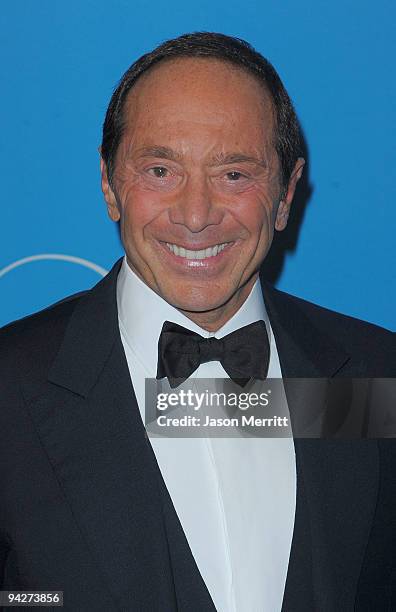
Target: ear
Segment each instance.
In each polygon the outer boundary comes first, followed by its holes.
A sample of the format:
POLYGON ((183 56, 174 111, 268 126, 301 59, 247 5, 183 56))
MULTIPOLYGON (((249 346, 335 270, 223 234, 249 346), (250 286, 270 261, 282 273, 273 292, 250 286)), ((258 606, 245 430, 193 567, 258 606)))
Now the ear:
POLYGON ((290 210, 296 187, 298 180, 301 178, 305 161, 303 158, 298 158, 289 180, 286 193, 279 204, 276 216, 275 225, 275 230, 281 231, 285 229, 288 221, 290 210))
MULTIPOLYGON (((106 201, 108 213, 110 217, 114 222, 118 222, 120 219, 120 214, 115 195, 111 186, 108 179, 107 168, 102 156, 100 158, 101 180, 101 186, 105 201, 106 201)), ((101 152, 99 147, 99 153, 101 152)))

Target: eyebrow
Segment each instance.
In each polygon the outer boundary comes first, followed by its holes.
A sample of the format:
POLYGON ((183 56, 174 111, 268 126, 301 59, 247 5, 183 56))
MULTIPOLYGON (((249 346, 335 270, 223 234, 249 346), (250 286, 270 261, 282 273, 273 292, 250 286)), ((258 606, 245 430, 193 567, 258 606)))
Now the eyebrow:
POLYGON ((227 154, 223 153, 220 153, 215 155, 211 163, 212 166, 221 165, 226 165, 238 163, 253 163, 262 166, 266 168, 268 164, 264 159, 258 158, 240 153, 231 153, 227 154))
POLYGON ((155 146, 148 146, 140 148, 137 152, 140 157, 153 157, 166 159, 177 162, 181 160, 181 155, 170 148, 165 146, 159 146, 153 145, 155 146))
MULTIPOLYGON (((217 153, 212 159, 209 164, 211 166, 229 165, 237 163, 252 163, 267 168, 268 166, 267 162, 263 159, 237 152, 233 153, 217 153)), ((151 146, 147 146, 140 148, 137 152, 140 157, 153 157, 171 160, 171 161, 180 162, 182 158, 181 154, 168 147, 155 145, 151 146)))

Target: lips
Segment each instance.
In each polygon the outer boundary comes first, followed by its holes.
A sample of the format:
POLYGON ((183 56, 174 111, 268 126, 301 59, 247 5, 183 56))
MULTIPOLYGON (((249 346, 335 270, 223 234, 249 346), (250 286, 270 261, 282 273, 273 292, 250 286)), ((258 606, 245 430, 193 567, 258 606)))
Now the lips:
POLYGON ((196 250, 190 249, 171 243, 165 242, 166 245, 170 252, 179 257, 184 258, 190 260, 198 260, 205 259, 217 256, 225 247, 231 243, 228 242, 221 243, 211 246, 207 247, 203 249, 196 250))

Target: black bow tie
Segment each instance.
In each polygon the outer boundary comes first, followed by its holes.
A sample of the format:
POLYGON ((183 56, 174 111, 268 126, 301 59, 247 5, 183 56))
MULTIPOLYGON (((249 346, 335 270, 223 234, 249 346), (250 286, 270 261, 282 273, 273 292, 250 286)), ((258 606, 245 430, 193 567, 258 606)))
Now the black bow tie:
POLYGON ((211 361, 219 361, 231 379, 242 387, 252 378, 264 380, 267 376, 270 348, 264 321, 260 320, 239 329, 218 340, 213 337, 205 338, 177 324, 165 321, 160 336, 158 346, 158 358, 157 379, 167 377, 170 385, 173 389, 184 381, 202 364, 211 361))

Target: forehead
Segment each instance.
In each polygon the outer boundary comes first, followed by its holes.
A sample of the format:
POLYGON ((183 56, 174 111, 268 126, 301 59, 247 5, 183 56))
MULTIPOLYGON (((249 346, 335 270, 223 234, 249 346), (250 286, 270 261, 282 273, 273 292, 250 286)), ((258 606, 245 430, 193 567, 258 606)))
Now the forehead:
POLYGON ((275 121, 272 100, 264 85, 244 69, 225 61, 211 58, 178 58, 161 62, 142 75, 130 92, 127 99, 124 112, 127 130, 140 131, 164 130, 168 127, 186 129, 191 125, 216 129, 220 126, 241 131, 260 131, 260 137, 272 136, 275 121))

